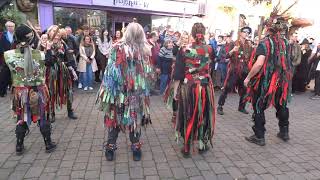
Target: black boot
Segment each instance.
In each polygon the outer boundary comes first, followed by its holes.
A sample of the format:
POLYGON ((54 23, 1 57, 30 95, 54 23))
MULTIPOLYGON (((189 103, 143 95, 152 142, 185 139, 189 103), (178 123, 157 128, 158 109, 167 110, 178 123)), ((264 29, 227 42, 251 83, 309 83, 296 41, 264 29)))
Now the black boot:
POLYGON ((141 159, 142 154, 141 149, 141 145, 143 145, 139 142, 137 143, 135 143, 131 145, 131 149, 133 154, 133 160, 136 161, 140 161, 141 159))
POLYGON ((206 143, 203 148, 198 150, 199 154, 203 154, 207 152, 209 149, 209 147, 206 143))
POLYGON ((73 120, 77 119, 77 116, 74 114, 73 110, 68 110, 68 117, 73 120))
POLYGON ((109 144, 105 145, 105 154, 107 161, 113 161, 114 159, 115 153, 114 153, 117 148, 115 144, 109 144))
POLYGON ((190 150, 189 146, 186 150, 184 146, 181 150, 182 156, 185 158, 189 158, 190 156, 190 150))
POLYGON ((277 137, 281 139, 286 142, 290 139, 289 136, 288 132, 289 134, 288 126, 283 126, 285 127, 280 127, 280 131, 277 135, 277 137))
POLYGON ((152 122, 150 116, 146 117, 144 114, 141 120, 141 126, 147 126, 148 124, 152 124, 152 122))
POLYGON ((16 155, 18 155, 18 156, 23 154, 24 150, 24 138, 26 134, 27 131, 25 127, 24 126, 26 125, 17 125, 15 133, 16 133, 17 142, 16 147, 16 155))
POLYGON ((224 115, 223 108, 223 107, 219 105, 217 109, 217 113, 220 115, 224 115))
POLYGON ((53 142, 51 141, 51 137, 49 136, 45 137, 43 137, 45 142, 46 149, 46 153, 50 153, 54 151, 56 149, 57 145, 53 142))
POLYGON ((40 127, 40 130, 44 140, 46 148, 46 153, 50 153, 54 151, 56 149, 57 145, 53 142, 52 143, 51 136, 51 129, 50 124, 44 124, 46 125, 42 125, 45 127, 40 127))
POLYGON ((55 122, 55 112, 52 112, 50 122, 53 123, 55 122))
POLYGON ((255 135, 251 135, 253 136, 247 137, 244 138, 251 143, 252 143, 256 144, 260 146, 265 146, 265 139, 263 138, 259 138, 255 135))

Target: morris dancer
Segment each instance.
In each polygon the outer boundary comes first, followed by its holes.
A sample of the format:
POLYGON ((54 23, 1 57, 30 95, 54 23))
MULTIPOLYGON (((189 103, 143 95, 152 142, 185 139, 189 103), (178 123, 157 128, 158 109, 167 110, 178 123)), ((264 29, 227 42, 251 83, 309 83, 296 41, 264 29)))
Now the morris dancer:
POLYGON ((149 80, 151 73, 151 65, 149 59, 151 52, 150 47, 147 42, 142 26, 138 23, 132 22, 127 27, 122 39, 117 42, 112 49, 108 62, 100 89, 98 92, 98 96, 97 100, 105 113, 104 124, 108 129, 108 138, 107 143, 105 146, 105 155, 108 161, 112 161, 114 158, 114 153, 117 148, 116 143, 120 130, 125 131, 126 126, 130 131, 129 136, 131 143, 131 149, 133 153, 133 161, 141 161, 141 144, 140 139, 142 126, 151 122, 150 117, 150 102, 149 98, 150 94, 150 87, 149 80))
POLYGON ((230 47, 230 49, 227 53, 227 58, 231 58, 228 65, 228 69, 227 76, 224 83, 224 87, 221 95, 220 95, 218 103, 219 105, 217 110, 218 114, 222 115, 224 114, 223 109, 224 104, 228 94, 236 87, 238 89, 238 93, 240 97, 239 102, 238 111, 239 111, 245 114, 249 114, 248 113, 245 108, 246 103, 244 98, 246 94, 246 89, 243 82, 248 73, 248 63, 250 59, 252 51, 252 47, 246 40, 248 36, 252 31, 250 27, 243 27, 240 31, 240 35, 239 40, 236 41, 234 47, 230 47))
POLYGON ((17 117, 17 124, 15 132, 17 140, 16 149, 16 154, 19 155, 23 154, 24 150, 24 139, 29 130, 29 127, 33 122, 38 124, 46 146, 46 152, 50 153, 55 150, 56 144, 51 141, 51 127, 49 119, 47 119, 46 114, 48 111, 48 106, 49 94, 48 89, 45 83, 45 56, 43 52, 31 48, 31 44, 35 36, 35 35, 31 28, 25 25, 21 25, 16 29, 15 33, 17 45, 17 49, 9 50, 4 53, 5 60, 11 72, 13 80, 13 94, 12 109, 15 113, 17 117))

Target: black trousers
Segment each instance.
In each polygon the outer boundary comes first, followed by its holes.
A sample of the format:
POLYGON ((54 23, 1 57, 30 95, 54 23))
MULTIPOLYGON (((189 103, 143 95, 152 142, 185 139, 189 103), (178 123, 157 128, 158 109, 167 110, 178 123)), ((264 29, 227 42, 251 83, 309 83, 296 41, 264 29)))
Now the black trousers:
POLYGON ((315 93, 316 95, 320 95, 320 71, 316 71, 315 76, 315 93))
POLYGON ((219 100, 218 102, 219 106, 223 106, 227 97, 228 93, 230 93, 236 86, 238 89, 238 93, 240 97, 239 102, 239 109, 244 109, 246 104, 244 101, 244 100, 246 93, 246 89, 244 85, 244 81, 247 75, 247 73, 243 73, 240 77, 235 71, 230 71, 225 80, 225 83, 224 88, 221 95, 220 94, 219 100))
MULTIPOLYGON (((117 139, 118 137, 119 131, 120 133, 120 127, 115 127, 117 128, 110 128, 108 131, 108 135, 107 144, 116 144, 117 139)), ((130 131, 129 135, 130 141, 133 144, 138 143, 140 139, 141 134, 141 130, 140 132, 130 131)))
POLYGON ((3 96, 7 94, 7 91, 8 87, 12 84, 11 79, 11 74, 9 68, 6 64, 2 64, 1 66, 0 64, 0 96, 3 96))
MULTIPOLYGON (((258 112, 256 101, 259 96, 259 94, 258 93, 255 97, 255 100, 253 104, 254 113, 253 115, 254 125, 252 128, 255 134, 258 138, 264 138, 265 132, 266 131, 265 126, 266 119, 265 118, 265 114, 264 112, 267 106, 259 107, 259 111, 258 112)), ((278 119, 278 125, 280 129, 289 126, 289 110, 286 106, 280 105, 278 102, 275 106, 276 110, 276 116, 278 119)), ((281 96, 281 91, 277 91, 275 99, 276 98, 279 100, 281 96)))

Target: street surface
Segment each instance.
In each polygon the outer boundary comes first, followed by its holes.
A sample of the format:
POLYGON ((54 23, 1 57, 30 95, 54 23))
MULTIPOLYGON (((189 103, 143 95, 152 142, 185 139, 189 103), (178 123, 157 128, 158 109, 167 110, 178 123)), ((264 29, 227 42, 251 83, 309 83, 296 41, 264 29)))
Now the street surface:
POLYGON ((152 120, 153 124, 143 131, 142 139, 143 143, 143 157, 141 162, 133 162, 129 144, 128 134, 119 133, 118 148, 115 162, 107 162, 104 156, 102 145, 106 139, 106 134, 102 122, 103 113, 97 110, 95 103, 95 92, 85 92, 76 90, 74 100, 74 107, 79 119, 74 121, 67 119, 66 109, 58 111, 56 121, 53 125, 53 140, 59 144, 57 150, 50 154, 45 153, 43 139, 37 126, 33 125, 30 130, 30 134, 25 138, 26 152, 21 156, 15 156, 15 124, 10 109, 10 101, 8 97, 0 99, 0 179, 41 179, 45 180, 54 179, 97 179, 106 180, 145 179, 149 180, 166 179, 187 179, 198 180, 205 179, 209 180, 248 179, 264 179, 268 180, 277 179, 320 179, 320 100, 310 100, 311 92, 299 95, 295 95, 290 106, 290 135, 291 139, 287 144, 275 137, 278 131, 277 120, 275 116, 275 112, 272 108, 266 112, 266 147, 260 147, 246 142, 244 137, 251 135, 251 115, 244 115, 237 111, 238 98, 237 94, 231 94, 226 101, 224 116, 217 115, 216 133, 213 140, 214 144, 210 151, 203 155, 198 155, 195 151, 192 158, 184 159, 180 153, 181 144, 176 143, 171 122, 171 111, 165 107, 160 96, 152 96, 152 120))

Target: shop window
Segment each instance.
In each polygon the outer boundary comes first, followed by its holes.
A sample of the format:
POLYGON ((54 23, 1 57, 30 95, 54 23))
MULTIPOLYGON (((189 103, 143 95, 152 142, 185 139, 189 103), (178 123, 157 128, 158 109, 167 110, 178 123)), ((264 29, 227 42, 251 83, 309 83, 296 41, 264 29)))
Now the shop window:
POLYGON ((76 8, 56 7, 54 7, 54 23, 57 24, 61 24, 62 27, 69 26, 75 31, 76 30, 80 28, 84 25, 88 25, 89 27, 98 28, 106 28, 108 23, 107 20, 107 14, 105 11, 97 10, 86 9, 76 8))

